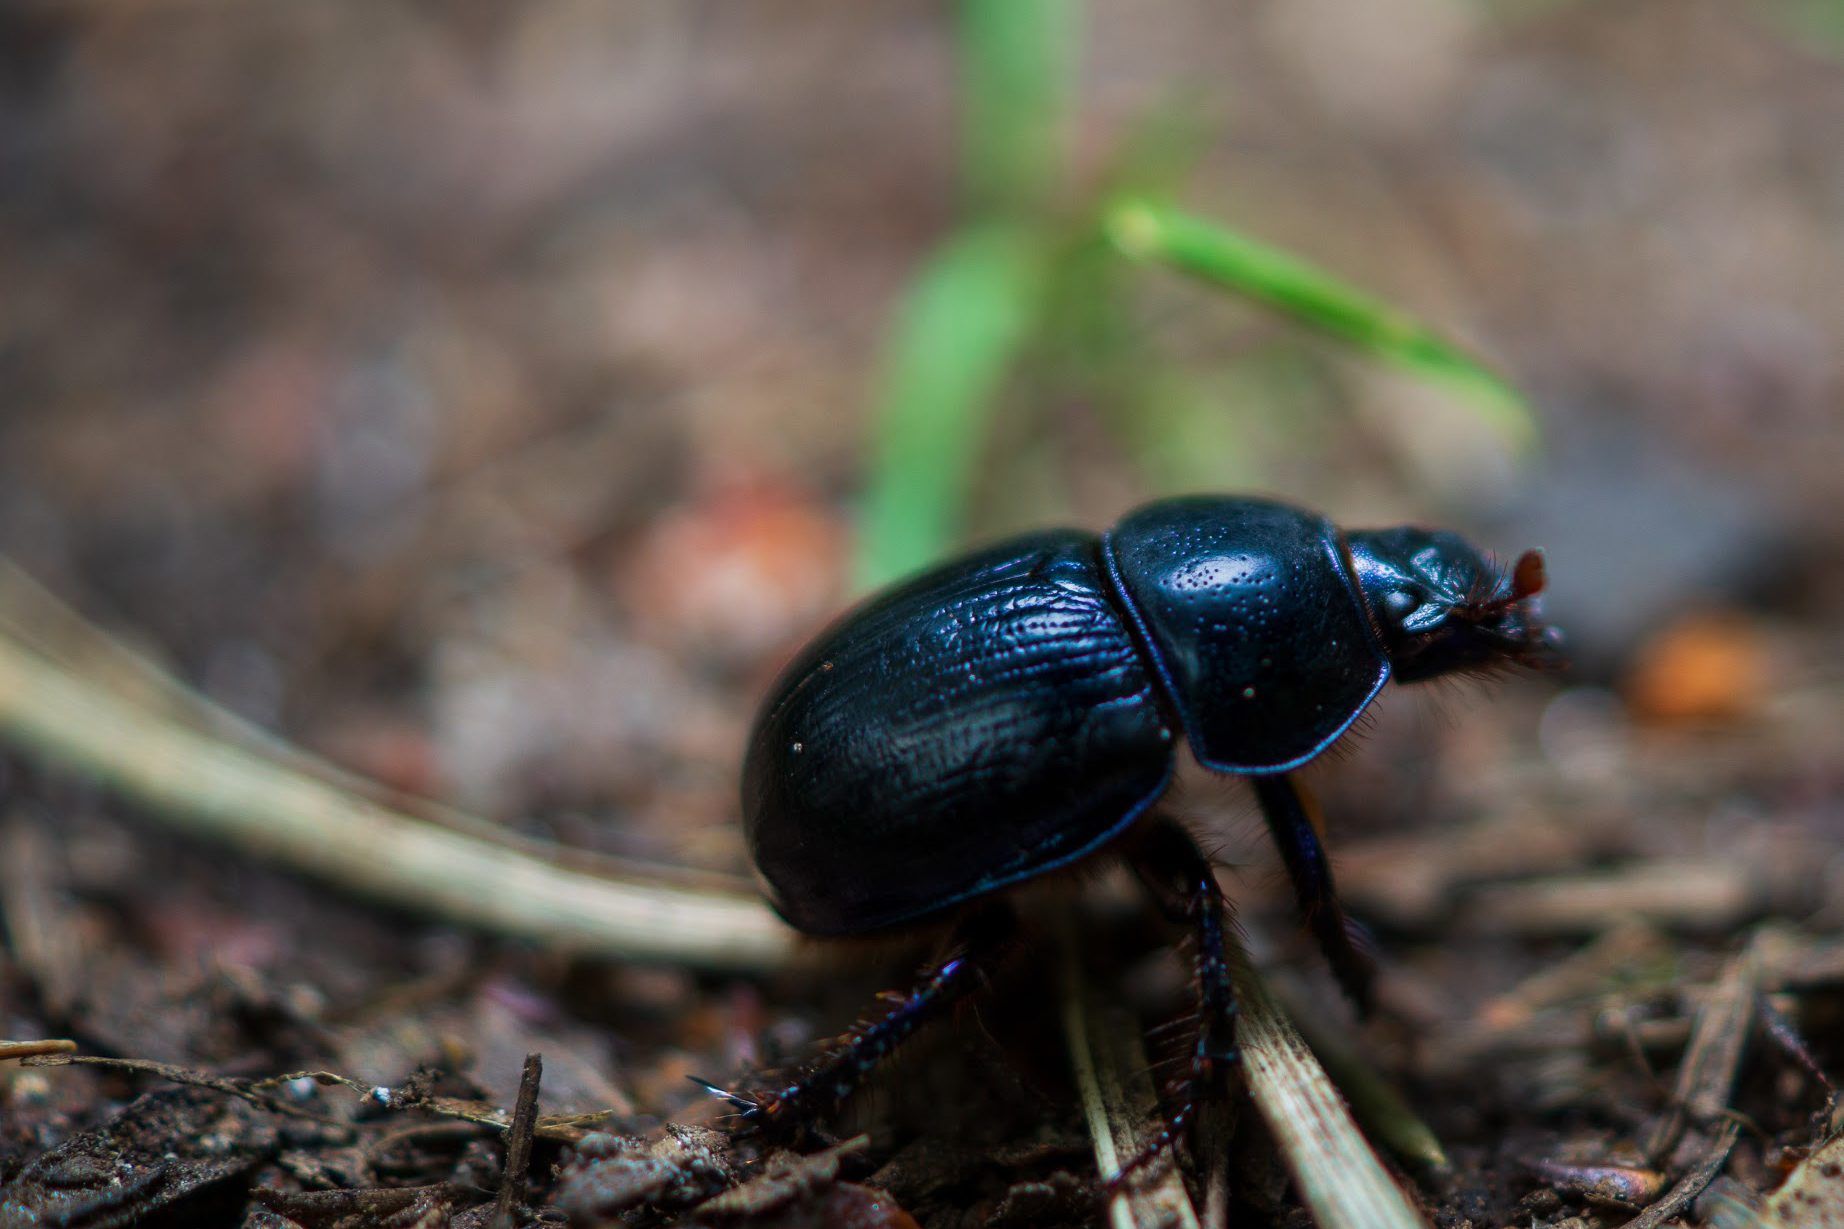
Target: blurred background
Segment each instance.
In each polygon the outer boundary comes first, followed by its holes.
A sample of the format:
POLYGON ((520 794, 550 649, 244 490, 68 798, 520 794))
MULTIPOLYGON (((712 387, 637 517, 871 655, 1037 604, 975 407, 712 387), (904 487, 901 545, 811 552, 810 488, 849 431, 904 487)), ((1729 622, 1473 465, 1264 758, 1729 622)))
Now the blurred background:
MULTIPOLYGON (((1844 927, 1844 669, 1844 12, 1819 0, 1478 0, 988 6, 589 3, 222 6, 177 2, 142 5, 22 3, 0 9, 0 553, 227 707, 355 770, 582 847, 740 873, 734 778, 752 703, 793 647, 864 587, 964 544, 1047 523, 1101 527, 1136 502, 1184 490, 1267 491, 1360 526, 1411 520, 1465 528, 1504 553, 1544 546, 1575 671, 1439 698, 1392 697, 1346 761, 1320 774, 1355 909, 1376 921, 1422 997, 1458 1014, 1633 914, 1717 957, 1750 920, 1791 916, 1822 935, 1844 927), (1154 202, 1318 268, 1376 309, 1356 330, 1229 272, 1146 251, 1121 202, 1154 202), (1500 885, 1588 864, 1667 886, 1561 922, 1500 885), (1440 352, 1383 337, 1384 316, 1425 328, 1440 352), (1497 825, 1442 864, 1455 823, 1497 825), (1466 917, 1490 940, 1448 944, 1466 917)), ((314 928, 251 909, 263 873, 214 864, 210 851, 148 854, 123 808, 13 768, 10 787, 69 837, 77 895, 159 924, 127 965, 227 957, 275 968, 314 928), (125 876, 144 858, 181 857, 166 899, 124 907, 125 876), (219 901, 210 924, 186 920, 202 877, 219 901)), ((628 988, 661 1016, 709 1011, 706 984, 651 975, 628 988)), ((1263 864, 1241 795, 1202 788, 1240 859, 1263 864)), ((397 972, 453 958, 440 935, 377 960, 397 972)), ((631 1098, 656 1114, 683 1098, 664 1075, 631 1098)), ((1272 877, 1250 873, 1250 911, 1286 906, 1272 877)), ((641 1042, 597 1062, 642 1064, 641 1042)), ((366 977, 323 970, 354 995, 366 977)))
MULTIPOLYGON (((850 592, 853 517, 875 495, 878 407, 900 302, 933 253, 978 207, 978 154, 963 137, 969 56, 937 5, 854 11, 556 3, 514 13, 490 4, 278 8, 14 6, 7 17, 0 140, 0 546, 59 593, 168 652, 215 698, 374 770, 486 808, 544 792, 722 818, 746 686, 850 592)), ((1379 2, 1367 5, 1116 5, 1049 22, 1052 82, 1037 210, 1071 248, 977 422, 927 424, 969 454, 957 539, 1058 522, 1101 526, 1135 501, 1181 489, 1268 490, 1360 525, 1416 518, 1481 530, 1502 551, 1543 544, 1578 656, 1604 673, 1670 621, 1789 580, 1781 609, 1836 614, 1842 513, 1843 34, 1824 5, 1379 2), (1190 209, 1294 252, 1466 345, 1530 396, 1541 442, 1520 454, 1463 399, 1218 288, 1082 251, 1083 219, 1121 182, 1173 195, 1190 209)))

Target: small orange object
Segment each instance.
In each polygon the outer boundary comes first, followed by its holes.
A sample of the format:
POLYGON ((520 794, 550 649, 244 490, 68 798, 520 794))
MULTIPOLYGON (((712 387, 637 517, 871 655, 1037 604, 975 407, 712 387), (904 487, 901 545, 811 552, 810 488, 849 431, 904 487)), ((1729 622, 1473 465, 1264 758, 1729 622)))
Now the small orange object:
POLYGON ((1518 602, 1542 592, 1546 585, 1546 570, 1544 558, 1539 550, 1527 550, 1519 557, 1514 567, 1510 597, 1511 601, 1518 602))
POLYGON ((693 500, 662 513, 638 543, 617 578, 626 603, 645 634, 702 653, 746 661, 785 644, 829 614, 842 592, 848 536, 838 511, 788 485, 762 478, 735 480, 717 485, 693 500))
POLYGON ((1623 689, 1628 708, 1638 720, 1660 723, 1732 720, 1749 714, 1765 693, 1769 672, 1768 655, 1760 632, 1747 620, 1729 612, 1708 612, 1684 616, 1641 648, 1623 689))

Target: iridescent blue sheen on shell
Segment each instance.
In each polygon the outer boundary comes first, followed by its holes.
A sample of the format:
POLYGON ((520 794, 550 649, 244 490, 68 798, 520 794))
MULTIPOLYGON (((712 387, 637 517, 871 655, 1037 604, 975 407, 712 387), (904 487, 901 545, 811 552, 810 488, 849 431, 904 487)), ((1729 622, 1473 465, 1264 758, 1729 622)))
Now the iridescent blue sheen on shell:
POLYGON ((1327 519, 1286 505, 1246 498, 1194 497, 1157 502, 1129 514, 1105 538, 1107 568, 1147 645, 1165 690, 1173 699, 1198 761, 1214 771, 1242 774, 1285 771, 1316 757, 1346 730, 1389 678, 1390 664, 1364 607, 1337 528, 1327 519))
POLYGON ((748 847, 778 912, 803 932, 832 935, 873 931, 914 920, 1088 857, 1128 829, 1167 789, 1182 728, 1200 762, 1221 772, 1282 772, 1319 754, 1351 724, 1390 674, 1388 660, 1370 625, 1338 531, 1322 516, 1252 498, 1163 500, 1132 513, 1104 538, 1071 529, 1028 534, 924 573, 850 611, 806 648, 777 681, 754 727, 744 767, 743 812, 748 847))
POLYGON ((1098 539, 1078 531, 1054 531, 1021 537, 912 579, 848 614, 809 646, 783 674, 758 720, 745 763, 743 796, 746 840, 778 910, 795 927, 816 934, 852 933, 897 924, 1083 858, 1129 825, 1166 788, 1174 739, 1155 700, 1152 678, 1098 567, 1098 539))

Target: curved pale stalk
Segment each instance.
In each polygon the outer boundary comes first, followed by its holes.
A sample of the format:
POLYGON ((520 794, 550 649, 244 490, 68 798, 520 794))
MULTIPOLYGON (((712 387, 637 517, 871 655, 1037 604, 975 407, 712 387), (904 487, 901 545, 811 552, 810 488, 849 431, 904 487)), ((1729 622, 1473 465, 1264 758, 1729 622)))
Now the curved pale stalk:
POLYGON ((0 735, 28 753, 95 780, 170 825, 386 904, 480 929, 590 953, 730 970, 760 970, 780 963, 793 948, 793 936, 759 900, 740 895, 587 872, 396 809, 254 746, 201 731, 48 661, 10 636, 0 634, 0 735))

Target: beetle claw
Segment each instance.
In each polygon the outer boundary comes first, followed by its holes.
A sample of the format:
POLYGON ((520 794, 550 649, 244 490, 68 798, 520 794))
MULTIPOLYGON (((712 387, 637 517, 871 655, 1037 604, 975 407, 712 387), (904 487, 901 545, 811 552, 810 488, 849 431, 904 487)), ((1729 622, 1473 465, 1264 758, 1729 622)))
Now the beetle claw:
POLYGON ((1208 857, 1180 825, 1145 815, 1168 790, 1181 738, 1206 770, 1250 778, 1305 917, 1337 980, 1361 1013, 1371 1007, 1376 944, 1341 911, 1312 803, 1288 775, 1344 737, 1388 679, 1408 683, 1555 661, 1559 636, 1543 625, 1536 600, 1547 584, 1543 554, 1526 550, 1505 572, 1459 534, 1410 526, 1343 532, 1320 514, 1263 499, 1204 495, 1146 504, 1102 535, 1068 529, 1026 534, 921 574, 843 617, 798 655, 761 706, 743 768, 744 835, 777 912, 796 929, 815 936, 866 935, 953 919, 955 947, 793 1077, 752 1097, 694 1081, 738 1109, 749 1130, 805 1137, 913 1033, 986 985, 1015 932, 1012 906, 999 892, 1119 847, 1173 927, 1182 927, 1198 993, 1188 1071, 1165 1100, 1176 1108, 1160 1136, 1109 1182, 1113 1190, 1180 1141, 1203 1098, 1220 1094, 1235 1063, 1236 995, 1224 941, 1234 919, 1208 857))

